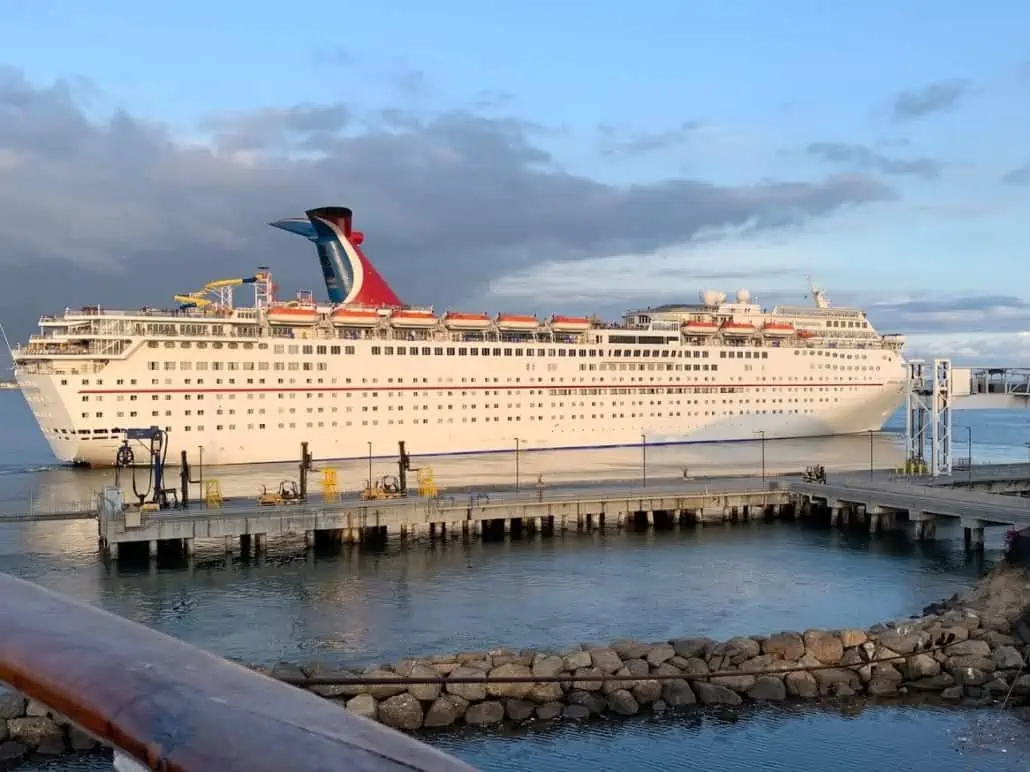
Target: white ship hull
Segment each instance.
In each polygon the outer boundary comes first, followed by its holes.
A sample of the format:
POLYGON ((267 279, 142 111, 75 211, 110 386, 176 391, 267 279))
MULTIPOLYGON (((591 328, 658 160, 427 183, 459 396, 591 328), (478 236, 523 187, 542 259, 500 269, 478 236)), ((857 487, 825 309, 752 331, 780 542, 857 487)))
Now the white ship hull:
MULTIPOLYGON (((693 386, 702 376, 670 376, 668 386, 613 384, 605 390, 626 393, 597 395, 589 383, 561 389, 563 396, 545 395, 566 378, 553 375, 547 389, 507 383, 495 389, 461 384, 416 388, 385 383, 363 389, 350 386, 295 387, 291 390, 233 388, 184 390, 181 376, 166 386, 123 389, 105 386, 116 380, 150 384, 149 370, 129 362, 109 364, 101 386, 80 383, 85 379, 18 372, 18 382, 56 457, 64 463, 112 466, 125 428, 156 425, 168 430, 169 463, 175 463, 184 449, 194 464, 202 453, 205 466, 293 461, 299 457, 301 441, 307 441, 317 459, 363 458, 373 456, 394 456, 401 439, 418 456, 513 451, 517 436, 521 451, 752 440, 764 433, 767 439, 826 436, 879 430, 904 400, 905 384, 900 357, 896 357, 888 375, 872 373, 866 381, 763 386, 738 386, 740 376, 730 374, 693 386), (203 418, 196 416, 197 404, 208 406, 203 418), (92 410, 77 412, 86 396, 92 410), (778 404, 799 406, 775 412, 778 404), (718 391, 725 388, 742 389, 727 395, 718 391), (668 394, 673 389, 694 392, 668 394)), ((353 372, 373 373, 372 369, 352 359, 353 372)), ((791 349, 773 350, 787 359, 791 349)))

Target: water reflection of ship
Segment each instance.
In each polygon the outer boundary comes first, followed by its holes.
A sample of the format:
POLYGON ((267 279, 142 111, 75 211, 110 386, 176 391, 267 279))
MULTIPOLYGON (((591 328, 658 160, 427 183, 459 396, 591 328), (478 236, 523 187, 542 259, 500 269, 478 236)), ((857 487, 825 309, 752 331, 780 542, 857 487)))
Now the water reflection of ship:
MULTIPOLYGON (((443 489, 476 486, 514 487, 517 475, 523 488, 532 488, 540 476, 547 486, 583 481, 640 481, 645 467, 647 479, 759 474, 764 454, 767 474, 796 472, 817 461, 830 471, 868 467, 871 443, 867 434, 806 439, 768 440, 763 454, 760 441, 687 445, 647 445, 589 450, 519 453, 499 453, 419 458, 415 447, 411 449, 414 461, 431 464, 436 482, 443 489)), ((48 511, 88 503, 96 492, 113 481, 111 470, 87 470, 57 467, 23 475, 0 494, 3 510, 22 508, 31 497, 38 508, 48 511)), ((264 464, 247 466, 218 467, 205 470, 206 478, 218 480, 223 496, 256 497, 262 486, 296 476, 296 464, 264 464)), ((357 492, 368 476, 368 462, 355 460, 318 463, 318 448, 313 448, 316 469, 322 465, 338 469, 340 491, 357 492)), ((879 467, 892 467, 901 462, 903 453, 897 437, 892 434, 873 434, 873 461, 879 467)), ((374 458, 374 476, 396 472, 396 459, 392 456, 374 458)))

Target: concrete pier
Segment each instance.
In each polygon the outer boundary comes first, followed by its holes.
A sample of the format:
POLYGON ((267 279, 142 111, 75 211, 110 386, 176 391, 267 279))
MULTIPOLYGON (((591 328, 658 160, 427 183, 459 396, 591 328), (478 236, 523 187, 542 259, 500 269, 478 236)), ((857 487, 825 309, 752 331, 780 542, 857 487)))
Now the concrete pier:
POLYGON ((546 494, 498 494, 471 496, 464 502, 451 497, 421 498, 417 497, 372 501, 342 498, 336 501, 270 507, 253 504, 201 510, 170 510, 142 513, 125 510, 114 490, 105 493, 99 519, 100 545, 108 556, 119 557, 124 546, 147 542, 154 557, 160 544, 175 542, 188 555, 204 542, 221 540, 226 553, 257 554, 265 548, 269 538, 302 536, 308 547, 343 544, 380 544, 394 536, 406 541, 549 536, 572 530, 583 532, 610 528, 663 529, 794 515, 789 491, 773 490, 750 478, 733 481, 720 481, 717 490, 691 482, 635 488, 549 489, 546 494))

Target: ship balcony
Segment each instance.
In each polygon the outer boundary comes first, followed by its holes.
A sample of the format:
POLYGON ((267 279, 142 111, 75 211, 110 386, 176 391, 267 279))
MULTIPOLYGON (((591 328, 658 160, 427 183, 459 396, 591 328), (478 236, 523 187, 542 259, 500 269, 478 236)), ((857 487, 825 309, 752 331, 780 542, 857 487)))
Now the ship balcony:
POLYGON ((114 752, 114 768, 123 772, 156 769, 184 772, 266 772, 352 769, 373 772, 472 772, 472 767, 403 734, 353 714, 335 704, 287 684, 232 663, 126 619, 5 574, 0 574, 0 630, 0 681, 52 712, 51 724, 63 721, 114 752))

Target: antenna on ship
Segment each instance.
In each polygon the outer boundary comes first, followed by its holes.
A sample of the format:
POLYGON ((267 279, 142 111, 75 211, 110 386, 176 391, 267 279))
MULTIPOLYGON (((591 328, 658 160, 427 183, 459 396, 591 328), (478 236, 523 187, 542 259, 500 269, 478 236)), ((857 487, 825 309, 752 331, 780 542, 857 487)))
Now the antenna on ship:
POLYGON ((807 278, 808 280, 810 292, 817 308, 822 309, 829 308, 830 304, 828 299, 823 291, 815 285, 815 284, 810 274, 807 278))
POLYGON ((2 336, 5 345, 10 355, 12 362, 14 361, 13 349, 11 345, 5 330, 1 322, 0 325, 0 336, 2 336))

